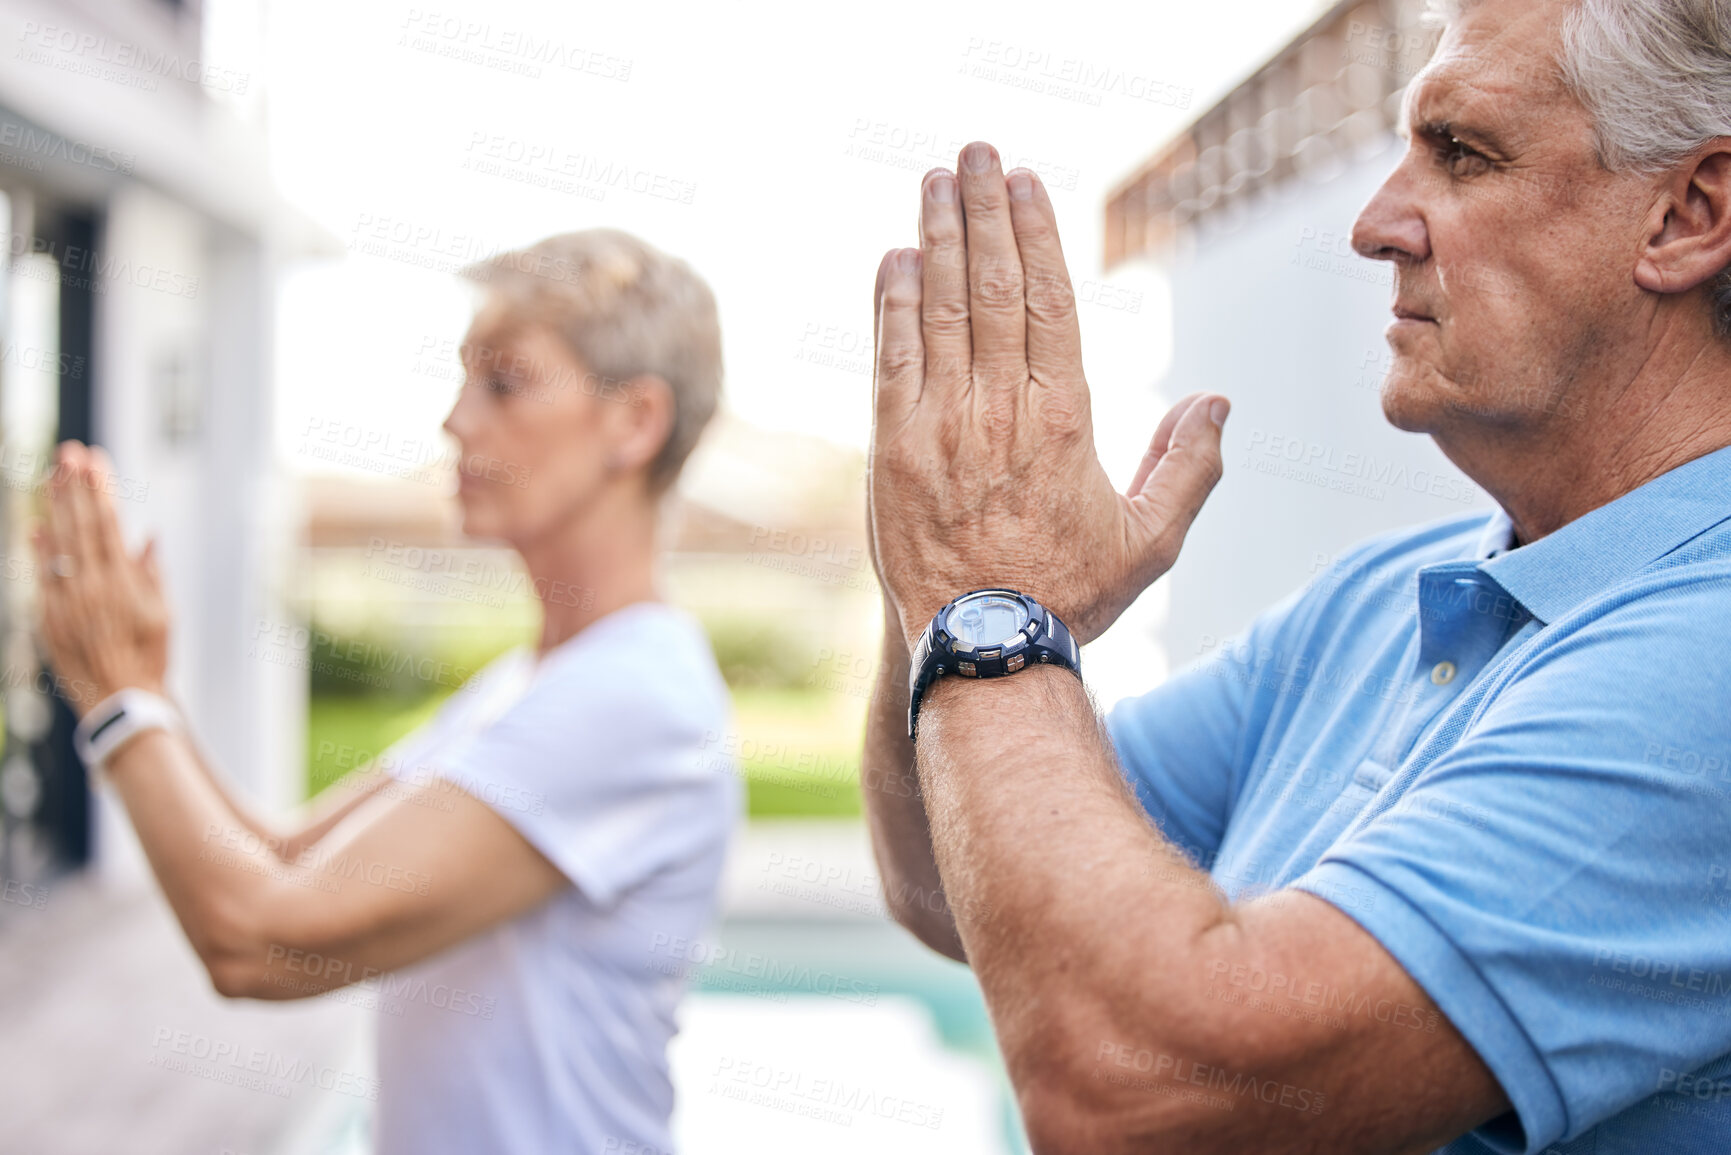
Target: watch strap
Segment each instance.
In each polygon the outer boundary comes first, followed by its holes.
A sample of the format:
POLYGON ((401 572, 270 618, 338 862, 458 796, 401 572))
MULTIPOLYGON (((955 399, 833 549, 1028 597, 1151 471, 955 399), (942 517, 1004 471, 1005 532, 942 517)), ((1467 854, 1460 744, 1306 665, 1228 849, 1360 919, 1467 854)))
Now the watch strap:
POLYGON ((914 738, 916 719, 921 698, 932 680, 944 671, 931 661, 934 644, 934 619, 921 634, 910 656, 910 676, 908 736, 914 738))
POLYGON ((1072 634, 1064 623, 1049 611, 1045 609, 1046 628, 1044 632, 1044 650, 1037 660, 1051 664, 1058 664, 1074 671, 1079 671, 1079 648, 1072 634))
MULTIPOLYGON (((1010 665, 1003 661, 970 663, 958 662, 959 674, 985 678, 1009 676, 1031 664, 1056 665, 1079 674, 1079 648, 1072 634, 1060 619, 1032 598, 1026 598, 1037 610, 1042 626, 1018 661, 1010 665)), ((916 737, 917 717, 923 695, 948 668, 949 655, 935 653, 937 625, 957 602, 951 602, 932 619, 920 636, 910 656, 910 674, 908 735, 911 740, 916 737)), ((974 593, 1011 592, 1017 591, 982 590, 974 593)))
POLYGON ((129 687, 115 692, 87 712, 74 728, 73 741, 76 751, 88 767, 95 770, 105 769, 107 761, 117 749, 135 735, 153 729, 177 730, 182 728, 182 720, 176 707, 166 698, 141 688, 129 687))

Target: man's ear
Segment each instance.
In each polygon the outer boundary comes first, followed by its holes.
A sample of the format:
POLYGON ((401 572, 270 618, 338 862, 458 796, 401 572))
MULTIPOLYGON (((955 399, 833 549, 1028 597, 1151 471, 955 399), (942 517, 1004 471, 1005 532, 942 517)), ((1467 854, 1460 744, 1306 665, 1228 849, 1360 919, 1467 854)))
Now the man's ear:
POLYGON ((643 374, 629 380, 617 399, 609 399, 604 403, 618 406, 610 422, 615 432, 610 458, 613 465, 621 472, 647 469, 665 446, 673 428, 675 404, 671 386, 659 375, 643 374))
POLYGON ((1672 294, 1690 292, 1731 266, 1731 137, 1721 137, 1705 146, 1672 174, 1653 210, 1646 244, 1634 272, 1637 285, 1652 292, 1672 294))

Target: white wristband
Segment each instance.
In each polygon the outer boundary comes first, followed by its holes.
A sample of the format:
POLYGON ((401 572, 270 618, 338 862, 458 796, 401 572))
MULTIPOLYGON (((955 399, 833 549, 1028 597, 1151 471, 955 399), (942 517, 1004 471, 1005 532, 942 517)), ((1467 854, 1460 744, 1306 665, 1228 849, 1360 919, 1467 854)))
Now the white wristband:
POLYGON ((107 759, 123 744, 137 734, 152 729, 176 730, 181 728, 181 719, 173 704, 161 696, 139 688, 125 688, 114 693, 87 712, 74 729, 73 740, 76 752, 92 770, 104 770, 107 759))

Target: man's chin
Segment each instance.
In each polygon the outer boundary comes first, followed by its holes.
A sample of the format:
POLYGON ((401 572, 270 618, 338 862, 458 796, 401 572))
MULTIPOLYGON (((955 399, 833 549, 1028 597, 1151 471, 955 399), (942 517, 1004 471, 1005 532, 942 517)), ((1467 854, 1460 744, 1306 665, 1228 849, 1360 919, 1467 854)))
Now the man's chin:
POLYGON ((1391 376, 1384 384, 1380 394, 1381 405, 1386 419, 1392 426, 1406 432, 1427 434, 1435 431, 1446 408, 1441 398, 1412 379, 1398 380, 1391 376))

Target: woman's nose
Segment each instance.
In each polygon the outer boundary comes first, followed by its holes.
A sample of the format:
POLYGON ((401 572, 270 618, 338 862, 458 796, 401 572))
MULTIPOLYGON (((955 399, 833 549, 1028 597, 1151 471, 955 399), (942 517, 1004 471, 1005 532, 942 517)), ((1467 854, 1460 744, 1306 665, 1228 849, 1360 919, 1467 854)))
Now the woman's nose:
POLYGON ((469 399, 472 392, 466 384, 460 388, 449 412, 441 425, 442 429, 460 442, 466 441, 468 432, 472 429, 473 420, 469 399))

